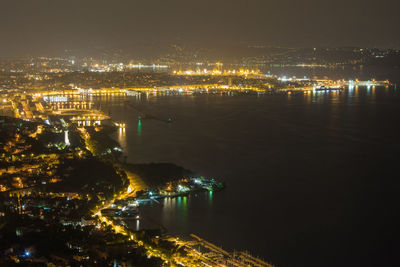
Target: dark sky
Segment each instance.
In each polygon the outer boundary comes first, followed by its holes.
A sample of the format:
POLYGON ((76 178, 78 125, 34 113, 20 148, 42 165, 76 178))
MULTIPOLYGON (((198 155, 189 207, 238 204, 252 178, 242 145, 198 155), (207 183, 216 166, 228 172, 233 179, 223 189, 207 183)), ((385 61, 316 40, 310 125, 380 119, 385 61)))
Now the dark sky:
POLYGON ((400 7, 400 1, 392 0, 244 0, 95 0, 0 0, 0 56, 7 56, 43 53, 54 53, 67 49, 89 49, 94 46, 117 48, 126 48, 156 43, 165 44, 179 41, 187 44, 207 47, 229 45, 233 43, 260 42, 270 45, 276 45, 302 47, 307 46, 358 46, 381 47, 400 47, 400 19, 397 15, 400 7))

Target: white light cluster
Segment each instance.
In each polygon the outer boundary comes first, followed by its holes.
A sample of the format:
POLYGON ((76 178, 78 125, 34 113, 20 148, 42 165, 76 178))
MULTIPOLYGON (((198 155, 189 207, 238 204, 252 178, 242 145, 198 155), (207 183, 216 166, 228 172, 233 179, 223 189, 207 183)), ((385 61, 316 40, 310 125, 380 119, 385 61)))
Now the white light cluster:
POLYGON ((64 96, 44 96, 43 99, 44 101, 49 102, 66 102, 68 101, 68 97, 64 96))

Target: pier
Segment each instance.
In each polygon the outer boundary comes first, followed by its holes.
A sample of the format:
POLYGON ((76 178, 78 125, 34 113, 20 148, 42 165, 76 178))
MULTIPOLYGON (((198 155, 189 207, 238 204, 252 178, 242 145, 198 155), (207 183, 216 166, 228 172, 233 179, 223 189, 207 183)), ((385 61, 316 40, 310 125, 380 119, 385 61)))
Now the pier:
POLYGON ((125 103, 125 107, 126 106, 133 109, 137 112, 139 113, 139 117, 140 121, 142 119, 155 120, 167 123, 171 123, 173 121, 172 118, 168 118, 166 119, 153 115, 150 114, 143 111, 136 107, 128 101, 126 101, 125 103))

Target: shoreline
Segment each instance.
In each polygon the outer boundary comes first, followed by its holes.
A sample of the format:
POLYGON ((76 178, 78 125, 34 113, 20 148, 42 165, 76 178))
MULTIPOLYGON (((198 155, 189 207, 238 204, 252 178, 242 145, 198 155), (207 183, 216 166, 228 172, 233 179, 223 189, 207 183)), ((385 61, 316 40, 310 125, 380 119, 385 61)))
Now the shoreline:
MULTIPOLYGON (((175 198, 184 197, 201 192, 211 192, 221 190, 225 188, 225 183, 202 177, 196 177, 195 173, 173 163, 146 163, 142 164, 126 163, 122 163, 117 160, 115 165, 124 170, 127 175, 130 182, 129 188, 131 188, 132 192, 128 191, 135 206, 145 205, 149 202, 156 201, 159 205, 158 199, 175 198), (159 174, 167 169, 169 169, 168 175, 171 179, 162 178, 159 174), (167 181, 167 188, 162 188, 165 184, 167 181), (180 178, 174 175, 181 174, 180 178), (156 178, 156 181, 151 181, 152 178, 156 178), (190 178, 184 178, 186 174, 190 178), (134 184, 139 185, 136 189, 134 184), (138 171, 143 175, 137 174, 138 171)), ((235 262, 239 264, 243 261, 251 262, 255 266, 262 266, 271 267, 274 266, 246 252, 235 252, 231 253, 224 250, 220 247, 202 239, 193 233, 179 237, 174 235, 169 234, 164 225, 159 224, 159 229, 163 239, 180 247, 184 247, 192 256, 188 259, 180 257, 176 259, 176 263, 190 261, 188 262, 198 261, 212 265, 218 264, 222 262, 235 262), (209 258, 205 256, 199 256, 199 252, 197 251, 199 247, 216 255, 217 260, 209 258)), ((120 220, 106 218, 100 214, 100 220, 108 224, 113 226, 116 231, 120 233, 130 235, 131 239, 137 241, 139 245, 142 244, 146 246, 138 237, 144 235, 153 229, 138 229, 134 230, 124 222, 122 227, 114 224, 120 220)), ((138 224, 141 218, 136 218, 136 228, 138 228, 138 224)), ((127 206, 132 205, 132 201, 126 201, 127 206)), ((161 236, 156 235, 155 238, 162 240, 161 236)), ((149 247, 148 251, 154 251, 154 248, 149 247)), ((162 260, 166 260, 164 256, 161 256, 162 260)), ((108 133, 109 137, 112 133, 108 133)))

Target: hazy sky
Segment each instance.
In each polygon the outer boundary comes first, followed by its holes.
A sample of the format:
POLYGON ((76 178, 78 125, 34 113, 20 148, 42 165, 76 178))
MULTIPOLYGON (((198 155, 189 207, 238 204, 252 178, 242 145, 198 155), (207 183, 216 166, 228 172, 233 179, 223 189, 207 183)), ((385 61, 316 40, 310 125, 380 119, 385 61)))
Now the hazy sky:
POLYGON ((399 15, 400 1, 392 0, 244 0, 72 0, 0 0, 0 56, 53 52, 78 48, 89 49, 94 45, 118 48, 127 48, 137 45, 174 42, 178 40, 184 43, 210 47, 215 44, 219 46, 248 41, 261 42, 272 45, 295 46, 343 46, 352 45, 376 47, 400 46, 400 19, 399 15))

